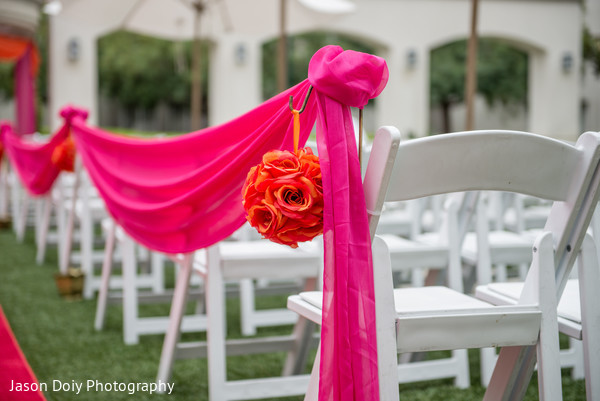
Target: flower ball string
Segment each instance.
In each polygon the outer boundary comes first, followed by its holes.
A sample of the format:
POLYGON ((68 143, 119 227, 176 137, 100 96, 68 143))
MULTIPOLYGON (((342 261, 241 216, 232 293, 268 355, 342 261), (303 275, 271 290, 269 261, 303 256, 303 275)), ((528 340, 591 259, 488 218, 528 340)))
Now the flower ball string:
POLYGON ((243 203, 249 223, 265 238, 277 243, 297 248, 299 242, 309 241, 323 232, 323 210, 324 204, 321 171, 318 157, 312 153, 311 147, 298 148, 300 125, 299 115, 303 111, 310 92, 310 87, 301 110, 295 110, 290 106, 293 116, 294 151, 282 150, 273 150, 263 155, 262 162, 250 169, 242 191, 243 203))

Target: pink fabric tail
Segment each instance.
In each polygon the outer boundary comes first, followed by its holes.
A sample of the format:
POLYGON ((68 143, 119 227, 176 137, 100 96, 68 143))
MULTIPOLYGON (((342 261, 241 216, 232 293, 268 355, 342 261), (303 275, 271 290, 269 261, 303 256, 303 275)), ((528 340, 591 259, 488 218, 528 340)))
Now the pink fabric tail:
POLYGON ((362 108, 372 98, 376 97, 383 90, 388 79, 388 70, 384 60, 376 56, 349 51, 343 52, 339 46, 328 46, 316 52, 309 65, 309 80, 317 90, 317 99, 319 111, 317 123, 317 137, 325 197, 324 228, 325 255, 323 314, 321 338, 321 361, 319 395, 320 401, 370 401, 379 399, 375 310, 370 232, 355 138, 349 106, 362 108))
POLYGON ((16 126, 15 130, 19 135, 35 133, 36 129, 35 84, 35 77, 32 76, 31 69, 31 46, 18 61, 15 66, 15 75, 14 80, 15 84, 16 112, 16 126))
POLYGON ((45 143, 33 142, 15 133, 10 124, 3 122, 0 126, 0 139, 4 147, 5 152, 18 175, 22 184, 31 196, 39 196, 47 194, 51 189, 61 170, 51 161, 52 154, 54 150, 68 135, 68 127, 64 126, 45 143))

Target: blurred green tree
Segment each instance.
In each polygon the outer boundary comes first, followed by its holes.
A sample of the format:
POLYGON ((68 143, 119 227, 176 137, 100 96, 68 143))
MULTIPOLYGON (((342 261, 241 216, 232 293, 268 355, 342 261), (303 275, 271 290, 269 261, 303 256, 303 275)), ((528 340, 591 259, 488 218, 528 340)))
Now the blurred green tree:
POLYGON ((14 91, 14 84, 13 75, 14 67, 13 63, 5 62, 0 62, 0 100, 12 99, 14 91))
MULTIPOLYGON (((47 102, 47 64, 48 60, 47 53, 48 21, 47 15, 42 14, 37 30, 33 39, 38 49, 40 56, 40 64, 36 82, 37 122, 42 121, 41 117, 44 110, 44 106, 47 102)), ((14 62, 0 62, 0 100, 8 100, 13 98, 14 94, 14 62)))
POLYGON ((597 76, 600 76, 600 37, 594 37, 591 33, 587 27, 583 30, 583 57, 584 61, 588 61, 592 65, 594 74, 597 76))
MULTIPOLYGON (((124 31, 117 31, 99 39, 98 48, 99 87, 101 92, 109 97, 117 100, 125 107, 131 109, 138 107, 151 109, 160 102, 164 102, 173 107, 189 107, 191 82, 190 72, 191 42, 175 42, 124 31)), ((205 62, 202 77, 206 80, 208 69, 205 62)), ((203 45, 203 51, 207 53, 207 48, 203 45)))
MULTIPOLYGON (((310 60, 312 56, 317 50, 326 45, 339 45, 345 50, 352 50, 370 53, 374 53, 374 47, 366 43, 362 40, 351 36, 328 32, 317 31, 288 37, 288 88, 307 78, 308 66, 310 60)), ((277 45, 278 39, 276 38, 262 45, 262 56, 263 98, 269 98, 277 94, 277 45)))
MULTIPOLYGON (((480 38, 478 46, 477 81, 477 93, 483 96, 490 106, 498 102, 504 104, 526 104, 527 99, 528 57, 526 53, 500 40, 488 38, 480 38)), ((464 100, 464 87, 466 68, 466 40, 461 40, 436 48, 431 52, 430 69, 430 106, 439 106, 442 111, 444 132, 451 131, 450 111, 452 106, 464 100)))

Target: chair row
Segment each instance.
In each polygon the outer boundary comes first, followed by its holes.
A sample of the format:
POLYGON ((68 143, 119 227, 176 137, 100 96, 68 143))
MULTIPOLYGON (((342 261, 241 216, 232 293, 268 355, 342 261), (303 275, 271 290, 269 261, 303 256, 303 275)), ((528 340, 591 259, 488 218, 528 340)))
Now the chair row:
MULTIPOLYGON (((393 289, 392 282, 394 251, 382 238, 376 237, 373 242, 375 291, 377 307, 377 339, 380 399, 398 400, 398 377, 408 376, 404 370, 398 368, 396 353, 504 346, 490 380, 485 399, 522 399, 537 358, 540 399, 562 399, 558 339, 557 300, 561 298, 575 260, 579 256, 579 299, 574 299, 573 291, 567 294, 572 314, 568 317, 563 306, 558 309, 564 319, 579 320, 579 335, 584 345, 586 387, 588 399, 598 399, 600 378, 597 344, 599 311, 597 296, 589 289, 600 284, 598 261, 594 242, 585 234, 598 200, 598 169, 600 133, 583 134, 577 147, 530 134, 492 131, 452 134, 409 142, 400 147, 386 200, 397 201, 444 193, 478 190, 510 191, 548 198, 554 203, 543 231, 530 249, 532 260, 524 285, 514 291, 512 301, 486 298, 489 302, 469 296, 448 287, 434 286, 393 289), (536 166, 535 173, 526 168, 531 162, 536 166)), ((288 307, 316 323, 320 323, 323 295, 319 292, 308 292, 288 298, 288 307)), ((456 237, 460 243, 467 234, 469 216, 475 213, 476 197, 464 196, 462 204, 455 206, 458 213, 456 237)), ((315 399, 318 391, 319 365, 315 364, 307 399, 315 399)), ((372 211, 372 220, 379 219, 378 204, 367 202, 367 210, 372 211)), ((478 287, 477 294, 482 297, 488 285, 478 287)), ((392 135, 395 129, 382 129, 392 135)), ((489 285, 497 293, 501 290, 489 285)))
MULTIPOLYGON (((546 313, 541 303, 552 302, 551 291, 537 294, 541 284, 548 285, 548 254, 552 253, 551 240, 530 234, 517 245, 509 241, 504 226, 518 226, 496 216, 509 214, 497 199, 498 192, 487 193, 487 199, 478 192, 462 192, 475 189, 500 191, 519 190, 528 195, 547 196, 563 205, 575 195, 548 188, 547 181, 535 186, 527 181, 530 177, 508 183, 496 178, 507 170, 512 173, 522 166, 506 165, 497 154, 502 152, 483 143, 483 134, 453 134, 444 139, 411 141, 400 147, 403 156, 423 147, 428 164, 417 167, 419 160, 411 156, 394 170, 389 191, 384 178, 391 173, 381 161, 395 159, 399 135, 392 129, 383 129, 376 136, 365 179, 365 191, 383 204, 383 194, 388 193, 386 201, 406 201, 417 195, 428 195, 425 201, 410 201, 408 223, 402 223, 401 211, 388 221, 386 211, 372 219, 382 234, 374 243, 374 257, 379 269, 390 270, 402 278, 407 271, 411 271, 410 299, 415 300, 422 294, 464 302, 458 313, 439 327, 436 317, 447 311, 450 301, 432 315, 422 311, 433 306, 427 302, 418 306, 418 312, 410 307, 394 319, 403 330, 395 335, 401 353, 426 350, 414 337, 424 327, 447 337, 446 327, 457 331, 460 341, 440 346, 453 349, 451 359, 433 362, 394 363, 397 383, 452 376, 458 387, 470 386, 466 348, 483 346, 486 337, 491 344, 537 344, 537 333, 544 333, 544 342, 552 344, 552 316, 547 327, 541 324, 546 313), (505 266, 517 264, 536 267, 522 268, 517 278, 529 278, 520 302, 521 286, 493 300, 481 285, 488 284, 497 294, 500 290, 492 285, 492 265, 496 272, 496 281, 506 281, 505 266), (515 316, 506 322, 506 340, 485 336, 466 324, 482 321, 485 329, 491 332, 499 328, 491 323, 497 312, 515 316), (481 155, 470 161, 485 166, 477 175, 466 161, 449 161, 459 145, 477 150, 481 155), (473 283, 479 284, 477 295, 489 302, 507 305, 531 300, 526 307, 521 305, 502 308, 495 313, 489 304, 465 295, 473 283), (443 154, 446 163, 458 163, 456 172, 450 164, 440 170, 437 161, 443 154), (530 252, 537 237, 539 253, 530 252), (408 315, 420 325, 405 324, 408 315), (411 172, 407 178, 397 171, 401 168, 411 172), (531 325, 530 331, 518 326, 526 321, 531 325), (424 284, 439 284, 434 287, 421 289, 424 284), (423 206, 428 202, 432 205, 428 212, 423 206), (445 193, 460 192, 443 197, 445 193)), ((295 251, 261 240, 228 241, 194 255, 171 256, 179 268, 169 320, 162 318, 160 323, 140 320, 137 311, 138 290, 150 285, 136 275, 136 264, 150 255, 146 250, 139 252, 130 238, 101 214, 94 216, 89 207, 94 203, 83 194, 78 213, 84 229, 86 217, 92 222, 104 221, 105 242, 103 276, 88 288, 87 296, 100 288, 96 326, 100 329, 108 295, 110 268, 115 261, 112 256, 120 254, 123 271, 123 289, 125 342, 134 343, 139 335, 166 332, 157 380, 169 380, 175 359, 208 355, 210 370, 209 384, 211 400, 246 399, 305 393, 309 381, 314 392, 318 368, 315 364, 312 380, 305 375, 236 383, 226 379, 227 355, 284 349, 289 352, 284 374, 300 373, 305 364, 307 351, 315 342, 310 321, 320 324, 320 292, 308 292, 289 299, 288 306, 308 319, 297 320, 290 312, 266 311, 263 324, 296 324, 291 335, 275 339, 225 341, 224 298, 226 283, 237 282, 247 317, 256 312, 252 305, 254 283, 268 280, 305 281, 305 290, 317 289, 322 261, 322 247, 317 244, 295 251), (203 278, 196 281, 206 299, 206 312, 191 318, 196 323, 187 323, 183 312, 194 272, 203 278), (203 344, 179 344, 180 332, 200 330, 209 332, 208 342, 203 344)), ((530 158, 539 154, 531 145, 544 146, 551 151, 564 147, 573 158, 571 179, 582 173, 584 152, 577 153, 566 145, 527 135, 502 132, 486 132, 485 141, 508 137, 530 158)), ((587 356, 593 348, 589 344, 581 313, 563 317, 565 307, 559 307, 561 330, 585 342, 578 352, 587 356)), ((568 225, 575 212, 563 206, 562 214, 546 212, 554 222, 553 238, 562 238, 562 225, 568 225)), ((539 373, 545 377, 555 377, 556 353, 546 350, 546 362, 539 373)), ((495 358, 482 357, 483 385, 491 379, 495 358)), ((584 370, 580 361, 576 377, 598 378, 588 359, 584 370)), ((595 280, 593 262, 581 262, 580 273, 585 271, 587 283, 595 280)), ((570 300, 580 294, 589 306, 590 291, 572 292, 573 284, 568 284, 570 300)), ((89 251, 80 261, 93 266, 85 272, 94 278, 94 259, 89 251)), ((584 249, 594 249, 594 243, 578 237, 574 244, 585 243, 584 249)), ((506 389, 493 380, 490 395, 506 389)), ((379 369, 390 368, 393 358, 383 358, 379 369)), ((47 213, 44 208, 39 224, 47 228, 47 213)), ((404 289, 393 290, 394 297, 404 300, 404 289)), ((156 262, 153 271, 162 271, 165 259, 156 262)), ((539 227, 539 222, 524 219, 526 227, 539 227)), ((393 311, 377 317, 389 323, 393 311)), ((504 374, 513 368, 501 358, 504 374)), ((540 392, 547 396, 553 388, 549 385, 540 392)), ((154 287, 156 292, 164 291, 164 277, 162 286, 154 287)), ((383 294, 389 283, 380 282, 383 294)), ((583 309, 588 316, 599 311, 583 309)), ((560 294, 563 284, 560 280, 556 285, 560 294)), ((592 208, 580 210, 586 217, 592 208)), ((249 324, 248 334, 258 325, 249 324)), ((38 239, 38 250, 46 242, 38 239)), ((513 213, 527 211, 517 207, 513 213)), ((598 394, 590 386, 588 393, 598 394)), ((523 199, 523 194, 509 199, 523 199)))

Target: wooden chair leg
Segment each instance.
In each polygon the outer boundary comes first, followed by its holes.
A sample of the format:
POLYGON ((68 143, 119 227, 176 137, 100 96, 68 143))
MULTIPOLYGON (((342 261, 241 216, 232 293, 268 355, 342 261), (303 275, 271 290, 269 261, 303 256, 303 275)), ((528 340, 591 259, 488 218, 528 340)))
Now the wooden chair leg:
POLYGON ((538 253, 540 270, 547 269, 545 273, 540 272, 540 298, 539 303, 542 310, 542 318, 537 355, 538 365, 538 383, 540 400, 546 401, 551 400, 562 401, 562 390, 560 364, 559 339, 558 331, 556 288, 554 274, 554 253, 551 235, 547 235, 541 243, 538 250, 534 252, 534 259, 538 253))
POLYGON ((538 287, 542 289, 539 294, 522 294, 519 303, 542 303, 540 299, 547 303, 546 308, 542 311, 543 315, 540 333, 540 343, 536 346, 525 346, 505 347, 501 349, 494 371, 484 397, 484 401, 513 400, 523 399, 535 365, 537 352, 540 401, 562 400, 562 391, 558 341, 558 324, 556 320, 556 293, 554 281, 554 253, 551 233, 548 232, 540 243, 538 249, 534 251, 534 256, 529 278, 539 280, 538 287), (550 272, 541 272, 540 269, 550 269, 550 272))
POLYGON ((496 348, 481 348, 480 351, 480 369, 481 375, 480 382, 483 387, 488 387, 497 359, 496 348))
POLYGON ((116 225, 112 223, 107 233, 105 247, 103 264, 102 269, 101 284, 99 290, 97 301, 97 306, 94 326, 96 330, 102 330, 104 325, 104 321, 108 296, 110 279, 112 272, 112 261, 116 236, 116 225))
POLYGON ((18 242, 23 242, 24 240, 26 228, 27 221, 27 217, 29 210, 29 206, 30 196, 25 195, 22 201, 19 206, 18 217, 16 221, 16 233, 18 242))
MULTIPOLYGON (((572 366, 571 373, 571 378, 574 380, 581 380, 585 379, 584 353, 583 349, 583 345, 582 341, 569 337, 569 349, 561 351, 561 357, 569 358, 570 362, 569 365, 572 366)), ((564 362, 561 362, 562 366, 566 366, 564 362)))
POLYGON ((452 351, 452 358, 459 361, 459 366, 456 370, 456 375, 454 381, 454 385, 458 388, 466 389, 470 387, 470 375, 468 359, 468 353, 466 349, 461 349, 452 351))
POLYGON ((219 249, 217 245, 208 249, 208 269, 206 281, 207 331, 207 350, 209 393, 209 399, 212 401, 227 401, 226 388, 226 350, 225 346, 226 332, 225 328, 224 287, 224 282, 220 265, 219 249))
POLYGON ((80 218, 80 237, 81 267, 83 272, 87 275, 84 284, 83 298, 88 299, 93 298, 96 278, 94 274, 93 247, 93 223, 91 213, 89 206, 89 197, 86 196, 86 187, 84 184, 83 189, 84 189, 81 201, 82 207, 80 218))
POLYGON ((494 281, 501 282, 506 282, 507 280, 507 266, 504 264, 497 264, 495 270, 496 276, 494 281))
POLYGON ((43 199, 42 210, 42 214, 40 222, 39 228, 37 228, 39 231, 37 239, 37 245, 36 262, 38 265, 43 263, 45 258, 46 248, 50 222, 50 217, 52 209, 52 203, 51 196, 47 196, 43 199))
POLYGON ((240 299, 241 331, 244 336, 249 336, 256 335, 257 330, 254 322, 255 300, 255 294, 254 283, 252 279, 243 279, 239 281, 240 299))
POLYGON ((13 230, 15 234, 18 234, 18 223, 21 210, 23 206, 21 202, 20 196, 22 192, 22 189, 19 182, 15 172, 13 171, 9 176, 11 192, 11 212, 13 224, 13 230))
POLYGON ((160 294, 164 293, 165 287, 164 269, 165 267, 165 259, 164 255, 156 252, 151 252, 150 259, 151 257, 151 272, 153 279, 152 281, 153 285, 153 290, 156 294, 160 294))
MULTIPOLYGON (((305 369, 311 347, 312 340, 315 329, 315 324, 309 320, 299 317, 294 327, 293 331, 294 345, 287 355, 285 364, 282 373, 283 376, 295 375, 302 374, 305 369)), ((303 291, 311 291, 316 289, 317 278, 310 278, 306 280, 303 291)))
POLYGON ((123 280, 123 320, 124 342, 127 344, 135 344, 139 343, 139 335, 136 329, 136 325, 138 318, 138 298, 136 280, 136 275, 137 265, 135 253, 135 243, 130 237, 126 236, 121 240, 123 280))
POLYGON ((320 364, 320 347, 319 345, 311 373, 308 388, 305 396, 304 401, 317 401, 318 399, 319 386, 320 364))
POLYGON ((193 254, 187 254, 181 264, 181 268, 179 272, 172 301, 169 319, 169 324, 165 336, 159 366, 157 377, 157 383, 164 383, 170 380, 177 346, 181 333, 181 325, 188 293, 192 270, 193 254))
POLYGON ((578 263, 578 270, 579 278, 583 344, 584 364, 587 400, 596 400, 600 399, 600 305, 598 301, 597 291, 600 284, 600 269, 594 242, 588 234, 584 240, 578 263))
POLYGON ((8 214, 9 196, 8 198, 9 188, 8 177, 7 164, 0 160, 0 219, 6 219, 9 217, 8 214))
POLYGON ((43 199, 37 198, 33 198, 34 217, 34 240, 37 248, 39 243, 41 234, 41 223, 43 216, 43 199))

